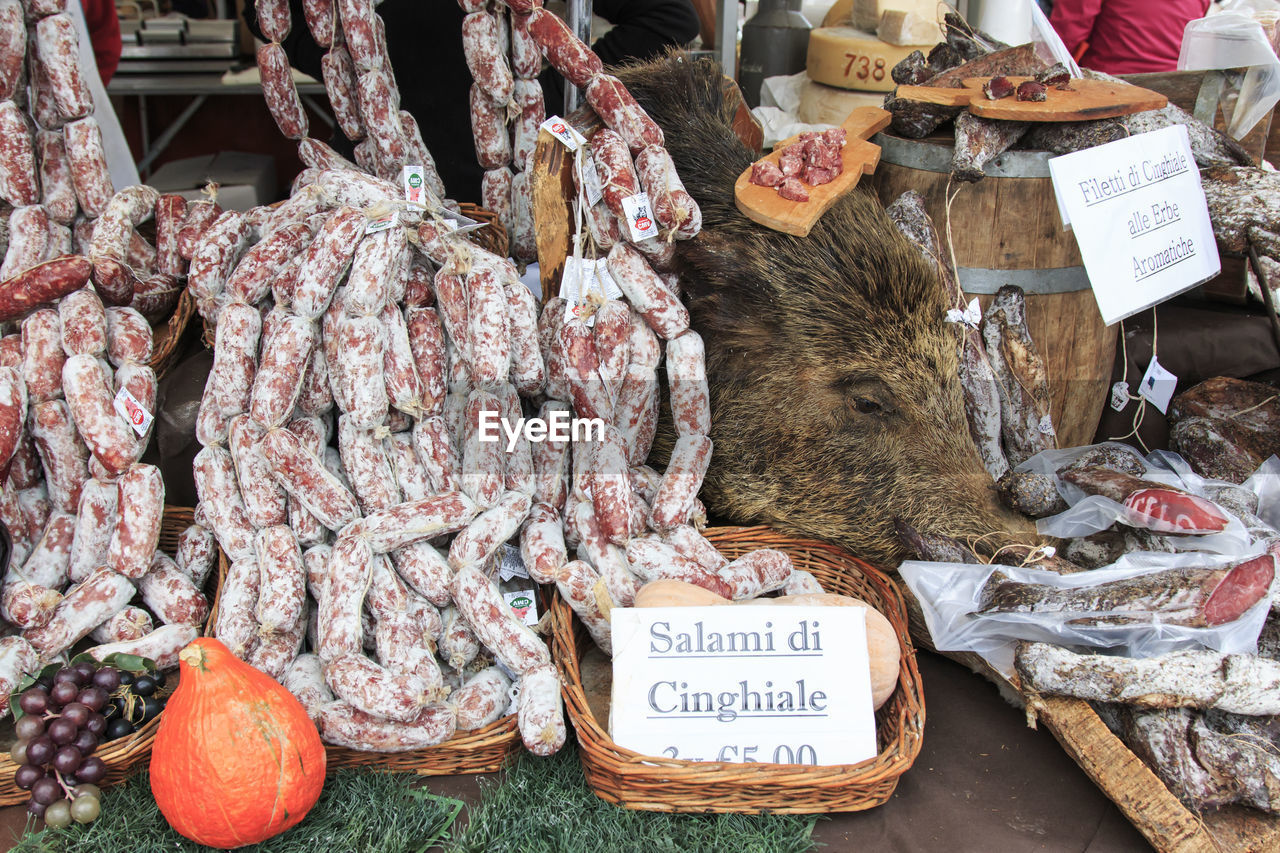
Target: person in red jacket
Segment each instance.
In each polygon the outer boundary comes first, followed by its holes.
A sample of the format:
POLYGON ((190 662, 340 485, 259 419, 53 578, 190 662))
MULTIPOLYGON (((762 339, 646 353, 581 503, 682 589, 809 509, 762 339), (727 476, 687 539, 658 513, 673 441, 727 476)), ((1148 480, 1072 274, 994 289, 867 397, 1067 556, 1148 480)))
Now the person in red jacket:
POLYGON ((1054 0, 1050 21, 1068 50, 1082 67, 1113 74, 1159 72, 1176 70, 1184 28, 1189 21, 1204 17, 1210 5, 1210 0, 1164 0, 1156 4, 1148 0, 1054 0))
POLYGON ((122 53, 122 37, 116 10, 113 0, 80 0, 91 42, 96 64, 104 87, 108 84, 117 69, 122 53))

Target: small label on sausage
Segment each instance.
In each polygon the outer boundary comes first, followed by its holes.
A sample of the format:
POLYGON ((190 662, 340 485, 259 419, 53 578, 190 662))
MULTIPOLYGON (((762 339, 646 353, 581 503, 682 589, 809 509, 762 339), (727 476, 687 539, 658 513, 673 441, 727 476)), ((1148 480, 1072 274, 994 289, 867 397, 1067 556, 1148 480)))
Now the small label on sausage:
POLYGON ((607 269, 607 259, 581 259, 570 256, 566 258, 559 296, 566 301, 565 320, 580 319, 590 327, 594 326, 596 308, 605 301, 623 299, 623 292, 607 269))
POLYGON ((115 410, 121 417, 125 419, 139 436, 144 436, 153 420, 153 414, 146 409, 125 387, 121 387, 115 396, 113 402, 115 410))
POLYGON ((540 129, 545 130, 557 138, 571 151, 575 151, 586 143, 586 139, 571 126, 568 121, 558 116, 550 116, 540 125, 540 129))
POLYGON ((593 158, 588 150, 584 148, 583 153, 582 173, 585 192, 587 198, 588 206, 593 206, 603 198, 603 194, 598 175, 593 158))
POLYGON ((650 201, 647 194, 642 192, 623 199, 622 204, 632 241, 636 242, 658 236, 658 228, 652 212, 650 201))
POLYGON ((1139 395, 1152 403, 1162 414, 1166 413, 1171 399, 1176 389, 1178 380, 1176 376, 1159 364, 1154 355, 1140 384, 1139 395))
POLYGON ((402 177, 405 199, 409 207, 424 210, 426 209, 425 200, 425 179, 423 165, 404 165, 402 173, 402 177))
POLYGON ((1122 411, 1128 404, 1131 398, 1128 383, 1124 381, 1120 381, 1113 384, 1110 397, 1110 405, 1112 409, 1118 412, 1122 411))
POLYGON ((398 217, 396 211, 391 210, 368 220, 364 233, 368 235, 391 229, 396 224, 398 217))
POLYGON ((535 626, 539 620, 536 604, 535 592, 532 588, 507 591, 502 593, 504 601, 510 606, 517 617, 527 626, 535 626))
POLYGON ((499 552, 499 577, 501 581, 508 581, 514 578, 526 579, 530 578, 519 550, 508 544, 504 544, 499 552))

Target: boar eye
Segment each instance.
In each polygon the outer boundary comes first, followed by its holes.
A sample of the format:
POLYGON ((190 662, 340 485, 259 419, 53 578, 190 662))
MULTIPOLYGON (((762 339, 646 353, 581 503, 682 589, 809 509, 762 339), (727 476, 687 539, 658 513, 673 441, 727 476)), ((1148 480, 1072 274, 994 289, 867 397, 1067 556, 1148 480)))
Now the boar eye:
POLYGON ((882 409, 881 405, 875 401, 864 397, 856 397, 854 400, 854 407, 859 413, 866 414, 874 414, 880 412, 882 409))

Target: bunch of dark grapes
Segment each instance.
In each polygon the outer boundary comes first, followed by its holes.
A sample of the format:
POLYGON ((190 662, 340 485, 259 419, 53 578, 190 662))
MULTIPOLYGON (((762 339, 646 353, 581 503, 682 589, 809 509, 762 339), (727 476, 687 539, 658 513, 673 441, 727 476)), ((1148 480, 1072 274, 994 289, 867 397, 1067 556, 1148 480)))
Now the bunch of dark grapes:
POLYGON ((98 667, 85 661, 64 667, 51 676, 42 676, 18 697, 24 715, 15 722, 16 741, 9 754, 18 767, 14 776, 17 787, 30 791, 27 812, 54 827, 67 827, 71 822, 90 823, 98 817, 100 810, 100 784, 107 774, 107 764, 93 752, 105 741, 130 734, 160 713, 163 703, 153 694, 163 683, 162 673, 136 675, 110 666, 98 667))

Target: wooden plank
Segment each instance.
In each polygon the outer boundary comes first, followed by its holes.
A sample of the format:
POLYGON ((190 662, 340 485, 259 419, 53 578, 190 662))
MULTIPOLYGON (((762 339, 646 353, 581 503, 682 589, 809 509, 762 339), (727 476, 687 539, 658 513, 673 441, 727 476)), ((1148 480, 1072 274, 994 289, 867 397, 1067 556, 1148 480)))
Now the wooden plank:
POLYGON ((541 129, 535 150, 531 178, 532 207, 542 289, 543 301, 558 295, 560 280, 563 274, 565 260, 572 244, 573 222, 572 200, 574 195, 573 167, 574 159, 572 152, 549 132, 541 129))
MULTIPOLYGON (((867 137, 886 127, 892 118, 888 111, 875 107, 862 107, 854 110, 842 125, 848 132, 848 140, 842 151, 843 172, 829 183, 814 187, 806 186, 809 196, 807 202, 796 202, 782 198, 774 187, 759 186, 750 182, 753 165, 744 170, 735 183, 734 191, 737 208, 751 220, 775 230, 801 237, 807 236, 815 223, 841 196, 856 186, 862 175, 873 172, 879 159, 879 147, 866 141, 867 137)), ((796 137, 781 143, 764 159, 777 164, 783 148, 796 137)))
MULTIPOLYGON (((980 92, 990 77, 964 79, 964 89, 923 86, 899 86, 896 97, 938 105, 967 107, 970 113, 983 118, 1020 121, 1049 122, 1090 120, 1120 116, 1164 107, 1169 101, 1163 94, 1119 81, 1072 79, 1069 91, 1048 87, 1045 102, 1021 101, 1012 96, 991 101, 980 92)), ((1009 77, 1016 84, 1032 79, 1028 77, 1009 77)))

